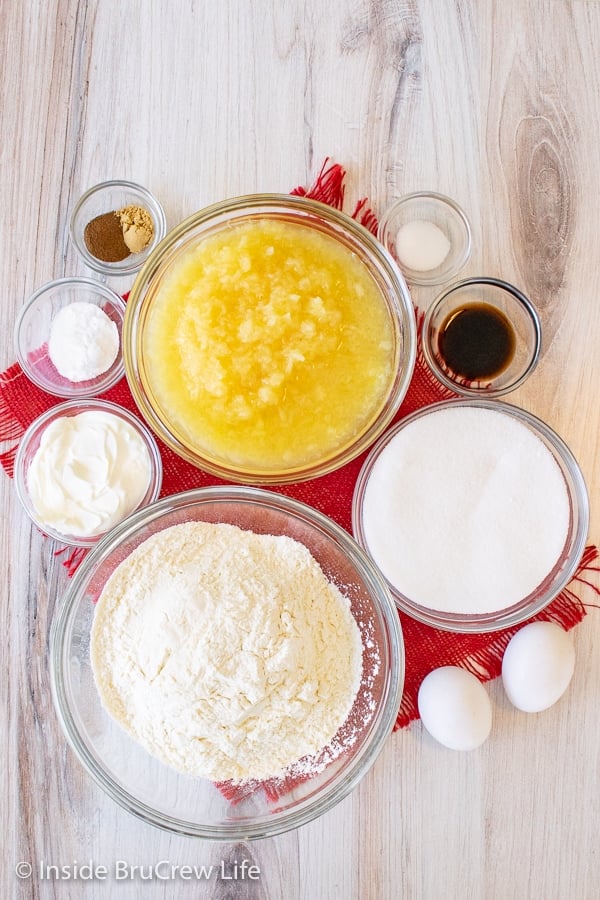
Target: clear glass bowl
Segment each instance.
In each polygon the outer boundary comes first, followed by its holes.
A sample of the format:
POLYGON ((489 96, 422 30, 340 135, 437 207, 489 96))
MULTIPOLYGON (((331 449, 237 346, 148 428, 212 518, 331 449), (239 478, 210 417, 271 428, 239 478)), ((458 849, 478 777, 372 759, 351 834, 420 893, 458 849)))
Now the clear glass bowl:
POLYGON ((70 744, 88 773, 118 803, 143 820, 173 833, 225 841, 268 837, 310 822, 342 800, 370 769, 392 729, 397 715, 404 681, 404 648, 398 614, 382 576, 349 534, 318 511, 275 492, 250 487, 222 486, 198 489, 165 498, 126 519, 102 540, 78 568, 56 613, 51 634, 51 677, 56 710, 70 744), (259 533, 291 536, 305 545, 327 575, 350 599, 352 611, 364 639, 362 683, 349 719, 337 736, 348 747, 317 774, 291 783, 272 780, 237 790, 177 772, 149 754, 111 719, 102 706, 94 683, 89 654, 94 604, 113 569, 147 538, 172 525, 194 521, 229 523, 259 533))
POLYGON ((164 237, 167 229, 165 213, 158 199, 146 188, 136 183, 122 180, 112 180, 97 184, 86 191, 77 202, 72 212, 70 227, 71 237, 78 252, 85 264, 95 271, 107 276, 124 276, 133 274, 139 271, 148 257, 164 237), (124 259, 114 262, 104 261, 96 257, 89 251, 84 236, 86 226, 91 220, 100 215, 119 210, 128 206, 138 206, 146 210, 150 214, 153 225, 153 235, 147 246, 140 252, 132 253, 124 259))
POLYGON ((75 277, 66 277, 49 282, 36 291, 22 309, 15 324, 15 344, 17 359, 26 375, 43 390, 54 395, 71 399, 91 397, 107 390, 123 377, 124 371, 122 353, 122 333, 125 305, 121 297, 104 285, 92 279, 75 277), (118 353, 112 365, 103 373, 91 379, 79 382, 70 381, 59 373, 48 354, 48 344, 53 320, 60 310, 75 302, 92 303, 103 311, 117 327, 119 342, 118 353))
MULTIPOLYGON (((540 355, 542 334, 539 316, 529 299, 519 289, 504 281, 489 277, 476 277, 462 280, 452 285, 435 299, 428 309, 423 322, 423 352, 428 366, 440 382, 457 393, 467 396, 499 397, 508 393, 523 384, 536 367, 540 355), (467 313, 482 309, 501 316, 512 334, 512 352, 506 364, 491 374, 474 377, 454 370, 444 355, 444 336, 448 323, 467 313)), ((481 361, 482 344, 493 339, 493 334, 488 331, 478 335, 469 331, 462 335, 463 349, 456 340, 458 352, 467 353, 475 364, 481 361), (475 340, 477 344, 474 358, 468 343, 475 340)))
MULTIPOLYGON (((406 284, 397 266, 377 240, 364 228, 346 215, 323 204, 300 197, 274 194, 257 194, 225 201, 198 212, 169 233, 149 259, 134 283, 127 305, 123 336, 125 369, 130 389, 143 416, 159 437, 176 453, 191 463, 219 477, 233 481, 251 483, 287 483, 317 477, 344 465, 368 447, 392 420, 404 397, 414 368, 416 341, 414 310, 406 284), (146 352, 147 335, 157 292, 184 254, 208 237, 230 230, 232 226, 257 221, 276 220, 326 235, 354 255, 375 283, 384 306, 384 315, 388 318, 392 337, 390 378, 382 397, 352 434, 339 438, 339 445, 325 451, 315 450, 314 457, 292 464, 276 461, 263 464, 255 460, 250 464, 234 462, 186 435, 157 397, 154 382, 156 363, 146 352)), ((331 408, 338 400, 323 371, 322 391, 329 392, 331 408)), ((265 295, 270 290, 265 282, 265 295)))
POLYGON ((26 430, 18 446, 14 468, 14 481, 18 496, 28 516, 43 533, 67 545, 82 547, 91 547, 101 539, 103 534, 85 536, 60 532, 40 519, 31 498, 28 488, 28 471, 39 447, 44 432, 49 425, 61 418, 68 418, 87 411, 102 411, 119 417, 135 430, 145 444, 150 462, 150 476, 147 490, 137 505, 136 510, 158 499, 162 482, 162 462, 157 443, 149 430, 139 418, 117 404, 105 400, 89 399, 87 400, 72 400, 57 404, 35 419, 26 430))
POLYGON ((443 194, 427 191, 422 191, 405 195, 392 204, 381 217, 378 228, 378 237, 399 265, 409 284, 427 286, 440 284, 450 281, 467 264, 471 251, 471 229, 467 216, 456 202, 443 194))
MULTIPOLYGON (((554 567, 533 591, 512 605, 480 614, 452 613, 424 606, 402 591, 401 586, 388 582, 398 608, 418 621, 439 629, 457 632, 491 632, 521 623, 543 610, 560 592, 573 577, 584 551, 589 522, 589 503, 584 478, 575 458, 563 440, 545 423, 530 413, 508 403, 494 400, 460 398, 441 402, 424 408, 408 416, 386 432, 373 448, 365 461, 357 479, 353 498, 352 519, 354 535, 359 543, 377 563, 377 555, 369 546, 364 524, 364 505, 370 479, 381 456, 390 446, 396 437, 413 422, 447 409, 464 407, 495 411, 516 420, 539 439, 552 456, 564 479, 569 505, 569 522, 564 546, 554 567)), ((452 477, 452 460, 447 458, 448 477, 452 477)), ((435 564, 435 547, 431 546, 431 565, 435 564)), ((460 569, 460 560, 453 558, 454 570, 460 569)), ((443 434, 439 439, 440 453, 443 453, 443 434)), ((464 546, 463 551, 467 556, 470 552, 469 546, 464 546)), ((397 497, 398 502, 402 502, 402 497, 397 497)))

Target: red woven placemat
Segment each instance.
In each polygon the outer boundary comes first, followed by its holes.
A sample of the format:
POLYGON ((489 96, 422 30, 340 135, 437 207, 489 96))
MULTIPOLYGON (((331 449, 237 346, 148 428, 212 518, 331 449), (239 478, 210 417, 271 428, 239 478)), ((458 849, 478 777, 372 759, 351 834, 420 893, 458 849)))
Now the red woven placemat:
MULTIPOLYGON (((403 697, 395 728, 404 727, 418 716, 417 695, 421 681, 430 670, 443 665, 461 665, 484 681, 500 675, 502 656, 507 643, 518 627, 487 634, 458 634, 432 629, 399 612, 404 637, 406 658, 406 673, 403 697)), ((44 392, 31 383, 16 362, 0 375, 0 440, 3 444, 0 462, 8 475, 12 476, 16 448, 25 429, 37 416, 61 400, 44 392)), ((340 469, 318 479, 291 485, 270 488, 307 503, 329 516, 351 532, 351 507, 354 484, 365 457, 365 453, 340 469)), ((598 589, 593 580, 597 571, 597 547, 589 546, 571 583, 536 619, 555 621, 567 630, 580 622, 587 612, 578 594, 587 587, 598 594, 598 589)), ((162 497, 191 488, 226 483, 182 460, 166 446, 159 442, 163 463, 162 497)), ((433 378, 424 360, 419 343, 414 375, 396 420, 424 406, 455 396, 433 378)), ((343 208, 345 171, 342 166, 326 160, 313 186, 308 189, 297 187, 293 193, 319 200, 339 209, 343 208)), ((102 396, 138 414, 137 408, 124 378, 102 396)), ((365 200, 361 200, 351 214, 375 234, 378 221, 365 200)), ((56 551, 63 553, 65 565, 73 572, 86 551, 68 549, 56 551)))

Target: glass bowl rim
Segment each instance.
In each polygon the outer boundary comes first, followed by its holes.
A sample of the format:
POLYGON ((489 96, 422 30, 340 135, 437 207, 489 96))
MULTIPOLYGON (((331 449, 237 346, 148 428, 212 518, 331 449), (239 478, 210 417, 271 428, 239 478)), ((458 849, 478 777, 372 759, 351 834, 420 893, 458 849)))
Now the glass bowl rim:
POLYGON ((371 768, 392 731, 398 714, 405 679, 405 650, 401 623, 390 590, 379 570, 349 532, 329 517, 305 503, 280 493, 248 485, 220 485, 196 488, 164 497, 133 513, 104 536, 89 553, 72 577, 52 622, 50 637, 50 679, 55 710, 66 739, 88 775, 118 804, 143 821, 169 832, 221 841, 250 840, 273 836, 309 823, 334 807, 351 792, 371 768), (81 602, 88 574, 140 528, 160 518, 163 513, 183 509, 189 504, 219 501, 240 501, 259 506, 267 505, 308 522, 341 547, 367 585, 370 595, 376 597, 378 614, 383 622, 387 668, 386 692, 377 713, 378 721, 368 744, 324 796, 303 802, 299 810, 273 815, 273 821, 243 822, 231 825, 208 826, 177 818, 153 809, 119 786, 96 760, 81 737, 70 710, 63 671, 64 659, 73 618, 81 602))
POLYGON ((214 203, 195 212, 170 231, 151 253, 138 274, 129 294, 123 329, 123 351, 125 376, 135 402, 142 416, 156 434, 178 455, 191 464, 215 476, 226 480, 257 485, 289 484, 316 478, 338 469, 365 451, 390 424, 406 395, 414 370, 417 352, 416 317, 409 288, 401 271, 390 253, 370 231, 344 212, 328 205, 302 196, 277 193, 256 193, 238 196, 214 203), (404 353, 387 397, 378 416, 356 441, 321 461, 287 471, 257 471, 256 467, 229 466, 223 461, 215 461, 181 444, 155 410, 139 383, 139 367, 137 350, 140 309, 152 278, 169 257, 169 253, 198 226, 233 214, 242 217, 261 207, 272 213, 282 210, 299 212, 309 223, 311 217, 317 217, 345 230, 364 247, 366 257, 374 257, 394 286, 393 297, 386 293, 385 303, 394 321, 395 333, 401 333, 404 353))
MULTIPOLYGON (((31 440, 37 435, 41 435, 49 422, 66 414, 86 411, 90 408, 108 412, 118 416, 126 421, 141 437, 148 451, 150 462, 150 480, 146 493, 150 499, 132 513, 141 511, 157 500, 162 486, 163 470, 162 459, 156 439, 148 427, 133 413, 117 403, 99 398, 75 398, 54 404, 34 419, 26 429, 19 441, 14 464, 14 482, 17 495, 23 508, 34 525, 45 535, 65 545, 83 548, 93 548, 112 531, 88 537, 66 535, 50 527, 37 518, 32 507, 26 482, 24 462, 31 440)), ((121 523, 117 523, 113 528, 118 528, 121 523)))
MULTIPOLYGON (((122 342, 126 305, 122 297, 109 287, 96 279, 84 276, 64 276, 47 282, 36 289, 21 308, 15 321, 13 336, 16 358, 26 376, 37 386, 53 396, 79 400, 91 399, 99 393, 103 393, 119 381, 124 376, 124 364, 122 342), (60 287, 85 288, 90 292, 101 295, 113 305, 120 315, 121 322, 118 357, 111 378, 103 381, 99 387, 79 392, 72 389, 68 392, 54 386, 50 387, 48 383, 39 378, 35 370, 29 363, 21 348, 21 333, 27 316, 38 301, 46 294, 60 287)), ((64 304, 63 308, 70 304, 64 304)))
POLYGON ((437 295, 426 310, 422 325, 422 348, 426 363, 434 377, 443 385, 458 394, 465 397, 497 398, 505 395, 520 387, 536 368, 541 356, 542 336, 541 318, 531 300, 518 288, 509 282, 492 276, 473 276, 455 282, 447 286, 441 293, 437 295), (474 388, 453 380, 437 365, 428 337, 432 318, 446 299, 453 293, 477 285, 482 285, 498 289, 511 296, 520 304, 533 325, 534 343, 527 366, 519 375, 503 386, 496 388, 474 388))
POLYGON ((125 260, 120 263, 111 264, 98 259, 92 255, 78 235, 76 225, 82 209, 89 199, 105 190, 117 190, 121 189, 141 196, 149 207, 152 216, 155 235, 152 240, 153 246, 150 253, 154 251, 167 232, 166 214, 162 205, 154 193, 139 183, 122 179, 114 179, 100 182, 90 187, 79 197, 72 210, 69 222, 69 231, 71 239, 79 255, 85 264, 96 272, 109 276, 125 276, 139 272, 150 255, 145 248, 142 252, 146 255, 140 259, 138 254, 131 254, 133 261, 127 265, 125 260))
POLYGON ((352 529, 358 543, 368 552, 362 521, 362 507, 365 489, 373 466, 382 451, 402 429, 415 420, 442 409, 460 406, 465 408, 474 407, 500 412, 525 424, 544 444, 554 456, 564 477, 563 466, 572 481, 573 488, 565 481, 570 503, 576 510, 576 527, 573 531, 571 549, 561 573, 538 598, 524 605, 525 598, 514 605, 483 614, 459 614, 431 609, 408 599, 384 577, 399 610, 417 621, 443 631, 462 633, 490 633, 523 623, 544 610, 569 583, 576 571, 585 549, 590 517, 588 492, 582 471, 574 455, 564 440, 548 424, 532 413, 505 401, 480 397, 458 397, 440 401, 417 410, 399 421, 378 440, 366 458, 356 480, 352 502, 352 529))

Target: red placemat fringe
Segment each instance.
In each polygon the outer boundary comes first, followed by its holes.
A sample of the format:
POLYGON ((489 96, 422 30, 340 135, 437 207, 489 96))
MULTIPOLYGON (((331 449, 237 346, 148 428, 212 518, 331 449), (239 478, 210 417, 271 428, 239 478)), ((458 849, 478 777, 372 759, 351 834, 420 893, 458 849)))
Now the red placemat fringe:
MULTIPOLYGON (((16 419, 13 411, 8 405, 0 404, 0 444, 8 443, 10 445, 0 453, 0 464, 11 478, 14 473, 14 463, 19 442, 25 430, 21 422, 16 419)), ((14 363, 10 367, 0 374, 0 391, 11 382, 22 377, 22 371, 19 363, 14 363)))
POLYGON ((369 207, 367 198, 362 198, 357 203, 351 217, 368 230, 375 236, 377 236, 378 226, 378 220, 373 210, 369 207))
MULTIPOLYGON (((440 665, 463 665, 483 680, 489 680, 500 673, 502 652, 515 629, 489 634, 457 634, 433 629, 401 613, 406 659, 404 694, 395 726, 395 730, 418 718, 417 700, 418 688, 427 673, 440 665)), ((0 463, 10 477, 14 474, 14 462, 18 443, 30 422, 61 399, 46 394, 25 376, 16 362, 0 375, 0 441, 3 445, 0 454, 0 463)), ((313 505, 351 532, 351 498, 354 484, 364 455, 341 469, 314 481, 284 487, 284 493, 313 505)), ((577 593, 591 589, 598 596, 598 548, 589 545, 585 550, 575 576, 559 595, 537 618, 555 621, 567 630, 578 624, 595 603, 583 603, 577 593)), ((395 421, 426 405, 458 396, 438 382, 426 363, 422 348, 423 313, 417 311, 417 357, 411 384, 395 421)), ((326 203, 337 209, 343 209, 345 168, 327 156, 314 182, 309 188, 298 187, 291 193, 326 203)), ((220 482, 176 456, 168 447, 160 445, 163 458, 163 496, 192 488, 220 482)), ((69 574, 73 574, 87 553, 87 548, 63 547, 55 551, 69 574)), ((137 413, 137 408, 124 378, 103 396, 137 413)), ((377 229, 377 219, 365 198, 357 203, 352 216, 374 234, 377 229)), ((282 781, 274 780, 259 785, 275 801, 285 786, 282 781)), ((231 785, 231 796, 240 801, 247 794, 237 785, 231 785)), ((249 795, 258 785, 245 786, 249 795)), ((228 787, 221 784, 220 789, 227 796, 228 787)))
POLYGON ((418 337, 417 346, 416 366, 422 374, 424 380, 432 391, 439 394, 440 400, 452 399, 458 396, 455 392, 439 382, 427 363, 423 349, 423 330, 425 315, 422 310, 416 310, 416 325, 418 337))
POLYGON ((298 186, 289 193, 322 202, 339 210, 343 207, 345 191, 344 181, 346 173, 344 167, 337 163, 332 163, 330 157, 326 157, 320 171, 313 184, 307 189, 302 186, 298 186))
POLYGON ((54 551, 54 555, 57 557, 67 554, 61 561, 62 564, 65 568, 70 578, 73 575, 79 566, 83 561, 88 552, 88 548, 80 547, 65 546, 54 551))

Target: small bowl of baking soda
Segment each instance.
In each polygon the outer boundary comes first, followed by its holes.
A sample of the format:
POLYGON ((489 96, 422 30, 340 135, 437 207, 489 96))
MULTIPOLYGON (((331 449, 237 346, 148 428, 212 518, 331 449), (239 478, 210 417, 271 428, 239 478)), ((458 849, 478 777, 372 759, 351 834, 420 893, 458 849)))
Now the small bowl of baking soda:
POLYGON ((377 236, 399 265, 409 283, 424 286, 441 284, 450 280, 464 267, 471 253, 471 230, 467 216, 455 201, 439 193, 424 191, 405 195, 390 206, 380 220, 377 236))
POLYGON ((76 248, 83 261, 92 269, 107 276, 121 276, 133 274, 139 271, 149 255, 166 234, 166 218, 163 208, 155 196, 147 189, 136 183, 122 180, 112 180, 97 184, 86 191, 75 205, 71 218, 70 231, 76 248))
POLYGON ((121 339, 125 304, 120 296, 101 283, 88 278, 61 278, 46 284, 36 291, 22 309, 15 325, 15 343, 17 358, 24 372, 37 386, 54 395, 71 399, 91 397, 104 392, 118 381, 124 374, 121 339))

